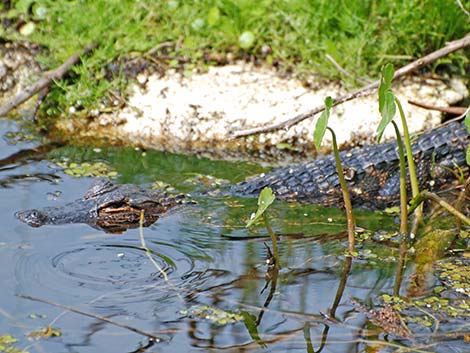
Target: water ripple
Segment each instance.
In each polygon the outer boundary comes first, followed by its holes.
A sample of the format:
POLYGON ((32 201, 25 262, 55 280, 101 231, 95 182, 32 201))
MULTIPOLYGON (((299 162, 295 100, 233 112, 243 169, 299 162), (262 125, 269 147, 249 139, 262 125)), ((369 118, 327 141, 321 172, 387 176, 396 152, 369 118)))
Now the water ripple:
MULTIPOLYGON (((164 288, 172 288, 183 285, 185 280, 195 269, 194 253, 199 253, 200 258, 210 259, 204 252, 189 245, 155 241, 147 241, 152 258, 159 268, 151 262, 145 249, 140 246, 140 241, 133 239, 109 242, 97 241, 76 244, 63 249, 58 253, 54 253, 49 249, 37 252, 31 252, 18 259, 16 270, 16 280, 23 287, 18 289, 24 293, 38 293, 50 298, 56 294, 64 294, 85 300, 100 297, 107 302, 137 302, 145 298, 162 299, 171 291, 163 291, 164 288), (170 280, 166 282, 165 276, 170 280), (159 291, 154 290, 158 287, 159 291)), ((198 271, 204 269, 206 261, 198 261, 198 271)))

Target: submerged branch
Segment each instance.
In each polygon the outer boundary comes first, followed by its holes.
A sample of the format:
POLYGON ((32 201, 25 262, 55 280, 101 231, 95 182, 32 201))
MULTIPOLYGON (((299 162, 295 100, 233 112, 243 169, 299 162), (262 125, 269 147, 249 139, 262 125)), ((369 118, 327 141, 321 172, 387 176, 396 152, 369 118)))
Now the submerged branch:
POLYGON ((44 299, 27 295, 21 294, 17 294, 18 297, 30 300, 44 303, 50 305, 72 312, 85 316, 86 316, 120 327, 129 330, 133 332, 147 337, 157 342, 163 339, 151 333, 139 329, 110 319, 106 317, 95 314, 88 312, 72 307, 44 299))
POLYGON ((437 195, 433 193, 425 191, 424 191, 420 194, 424 197, 431 200, 439 205, 445 209, 454 216, 456 217, 468 225, 470 225, 470 219, 454 207, 441 198, 437 195))

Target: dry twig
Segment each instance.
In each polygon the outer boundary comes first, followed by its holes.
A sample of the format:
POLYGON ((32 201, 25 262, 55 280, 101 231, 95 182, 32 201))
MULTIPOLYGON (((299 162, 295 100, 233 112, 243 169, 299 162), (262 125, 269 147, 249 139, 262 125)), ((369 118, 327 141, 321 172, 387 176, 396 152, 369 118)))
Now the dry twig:
POLYGON ((25 89, 19 93, 10 101, 0 108, 0 117, 7 115, 10 111, 17 107, 48 86, 55 80, 62 78, 69 70, 71 66, 75 64, 79 60, 81 55, 83 55, 96 48, 97 44, 92 42, 79 52, 73 54, 68 60, 55 70, 47 73, 41 78, 33 84, 25 89))
POLYGON ((437 111, 450 114, 457 115, 461 115, 466 113, 467 109, 466 107, 442 107, 434 106, 423 103, 417 102, 412 100, 408 100, 409 104, 417 106, 424 109, 437 111))

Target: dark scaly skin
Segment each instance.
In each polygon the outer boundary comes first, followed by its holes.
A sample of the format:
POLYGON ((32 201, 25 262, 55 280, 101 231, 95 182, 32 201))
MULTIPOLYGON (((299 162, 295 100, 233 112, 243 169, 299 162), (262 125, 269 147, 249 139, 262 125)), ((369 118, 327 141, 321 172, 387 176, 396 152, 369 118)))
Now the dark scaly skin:
MULTIPOLYGON (((272 188, 278 199, 330 206, 343 206, 342 195, 336 170, 334 156, 330 154, 310 162, 278 169, 235 185, 233 191, 237 194, 247 196, 257 196, 264 187, 268 186, 272 188)), ((341 158, 346 174, 350 174, 349 187, 353 205, 373 209, 382 209, 399 204, 399 164, 396 140, 389 143, 372 145, 341 152, 341 158)), ((419 182, 421 187, 429 190, 436 189, 456 178, 450 171, 436 166, 442 166, 454 169, 456 165, 461 166, 465 165, 465 152, 470 140, 469 135, 463 123, 454 122, 435 129, 430 132, 417 137, 412 144, 419 182)))
POLYGON ((159 217, 170 209, 185 202, 183 195, 169 195, 165 191, 145 189, 135 185, 115 185, 108 181, 96 181, 82 198, 58 207, 49 207, 19 211, 15 215, 18 219, 33 227, 38 227, 44 225, 55 225, 73 223, 86 223, 112 233, 119 233, 129 228, 139 227, 140 222, 140 213, 144 212, 143 226, 148 226, 154 223, 159 217))

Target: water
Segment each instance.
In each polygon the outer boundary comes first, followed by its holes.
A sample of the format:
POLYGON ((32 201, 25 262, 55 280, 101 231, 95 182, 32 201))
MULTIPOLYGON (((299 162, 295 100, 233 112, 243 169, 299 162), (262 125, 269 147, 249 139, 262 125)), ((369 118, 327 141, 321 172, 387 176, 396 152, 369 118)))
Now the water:
MULTIPOLYGON (((364 302, 377 299, 380 294, 393 292, 398 249, 374 242, 366 242, 358 247, 361 258, 354 261, 350 273, 346 273, 344 219, 341 210, 295 205, 277 202, 269 212, 274 230, 281 235, 280 249, 281 267, 279 273, 269 271, 265 263, 267 252, 264 242, 269 243, 264 228, 244 229, 245 222, 256 208, 256 200, 206 194, 209 187, 194 181, 194 175, 208 174, 234 182, 263 169, 253 166, 127 149, 107 149, 68 147, 52 150, 43 156, 2 164, 0 168, 0 284, 0 335, 10 334, 19 340, 14 346, 31 352, 214 352, 252 351, 257 352, 336 352, 365 351, 374 345, 375 338, 365 342, 366 318, 351 302, 352 296, 364 302), (90 177, 74 177, 67 174, 56 162, 106 162, 117 174, 116 183, 151 183, 157 180, 170 184, 179 191, 192 193, 198 204, 181 208, 162 218, 148 228, 130 229, 123 234, 108 234, 84 224, 77 224, 32 228, 14 218, 14 212, 21 209, 59 205, 81 197, 93 181, 90 177), (26 295, 103 317, 159 337, 157 343, 143 335, 109 323, 48 304, 23 298, 17 295, 26 295), (27 334, 49 326, 61 332, 61 336, 44 339, 30 339, 27 334), (208 312, 200 317, 197 308, 213 308, 234 314, 233 322, 225 323, 221 314, 214 320, 208 312), (326 320, 333 306, 337 322, 326 320), (346 285, 341 297, 336 298, 342 285, 346 285), (144 243, 150 252, 144 250, 144 243)), ((394 218, 378 213, 358 212, 358 223, 362 227, 384 231, 397 228, 394 218)), ((37 142, 19 141, 15 146, 5 136, 0 142, 0 160, 26 148, 37 146, 37 142)), ((0 120, 0 132, 20 130, 13 121, 0 120)), ((386 343, 387 339, 380 335, 377 339, 386 343)), ((381 351, 393 350, 385 345, 381 351)))

